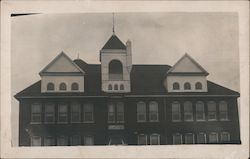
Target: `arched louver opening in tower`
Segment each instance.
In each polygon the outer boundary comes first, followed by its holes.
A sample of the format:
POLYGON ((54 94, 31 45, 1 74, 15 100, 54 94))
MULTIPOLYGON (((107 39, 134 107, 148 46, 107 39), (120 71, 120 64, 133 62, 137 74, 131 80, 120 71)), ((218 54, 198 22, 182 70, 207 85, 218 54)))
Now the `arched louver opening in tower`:
POLYGON ((117 60, 112 60, 109 64, 109 80, 122 80, 123 78, 123 67, 121 62, 117 60))

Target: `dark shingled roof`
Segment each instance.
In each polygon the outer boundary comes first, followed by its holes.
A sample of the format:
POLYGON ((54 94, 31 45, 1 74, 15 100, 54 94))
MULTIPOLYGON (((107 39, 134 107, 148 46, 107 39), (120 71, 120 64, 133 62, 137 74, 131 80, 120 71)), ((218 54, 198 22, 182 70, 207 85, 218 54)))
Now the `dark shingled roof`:
POLYGON ((102 49, 119 49, 126 50, 126 47, 118 37, 114 34, 113 34, 103 47, 102 49))
MULTIPOLYGON (((239 96, 239 93, 237 92, 221 86, 212 82, 208 81, 208 92, 166 92, 166 91, 163 85, 163 81, 166 73, 171 67, 167 65, 133 65, 131 73, 131 89, 132 89, 130 93, 124 93, 127 95, 234 95, 239 96)), ((103 96, 112 95, 115 93, 106 93, 101 90, 101 64, 87 64, 79 59, 73 61, 86 72, 85 77, 85 93, 78 92, 54 93, 41 93, 41 80, 35 83, 15 95, 16 98, 37 96, 35 97, 60 96, 103 96)), ((119 95, 116 92, 115 95, 119 95)))

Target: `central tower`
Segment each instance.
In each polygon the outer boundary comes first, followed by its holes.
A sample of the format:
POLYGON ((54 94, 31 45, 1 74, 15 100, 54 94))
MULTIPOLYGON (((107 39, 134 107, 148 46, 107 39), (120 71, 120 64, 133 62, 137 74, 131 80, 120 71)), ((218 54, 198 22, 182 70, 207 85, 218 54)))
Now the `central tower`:
POLYGON ((113 34, 107 42, 100 51, 101 72, 102 74, 102 90, 105 92, 116 93, 114 92, 121 93, 131 92, 130 74, 132 67, 132 56, 131 41, 128 40, 125 46, 122 42, 115 34, 113 30, 113 34))

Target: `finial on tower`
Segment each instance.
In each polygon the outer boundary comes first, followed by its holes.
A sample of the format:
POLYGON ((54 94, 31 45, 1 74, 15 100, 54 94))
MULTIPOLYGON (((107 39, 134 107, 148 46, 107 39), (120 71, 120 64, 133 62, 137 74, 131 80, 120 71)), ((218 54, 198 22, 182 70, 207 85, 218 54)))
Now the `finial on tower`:
POLYGON ((114 12, 112 13, 113 17, 113 26, 112 31, 114 35, 115 33, 115 23, 114 12))

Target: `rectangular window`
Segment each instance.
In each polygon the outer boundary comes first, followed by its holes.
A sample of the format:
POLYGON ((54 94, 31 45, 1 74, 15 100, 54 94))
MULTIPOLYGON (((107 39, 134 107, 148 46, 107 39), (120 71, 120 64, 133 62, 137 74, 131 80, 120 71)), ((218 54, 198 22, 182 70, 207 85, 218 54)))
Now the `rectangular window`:
POLYGON ((216 133, 210 133, 209 136, 209 143, 218 143, 218 134, 216 133))
POLYGON ((147 135, 141 134, 139 135, 138 136, 138 145, 147 145, 147 135))
POLYGON ((137 105, 137 122, 146 122, 146 104, 143 102, 138 102, 137 105))
POLYGON ((220 120, 224 121, 227 120, 228 120, 228 107, 226 102, 223 101, 219 103, 219 108, 220 116, 220 120))
POLYGON ((109 103, 108 106, 108 122, 111 123, 124 123, 124 104, 121 102, 117 102, 119 103, 109 103))
POLYGON ((94 122, 93 115, 93 104, 84 104, 84 122, 89 123, 90 123, 94 122))
POLYGON ((115 105, 112 103, 108 105, 108 122, 111 123, 115 123, 115 105))
POLYGON ((175 102, 173 103, 172 104, 172 121, 176 122, 177 121, 181 121, 181 114, 180 103, 179 102, 175 102))
POLYGON ((31 139, 31 146, 41 146, 41 137, 39 136, 32 136, 31 139))
POLYGON ((193 121, 193 112, 192 103, 190 102, 185 102, 184 105, 184 121, 193 121))
POLYGON ((206 142, 206 134, 204 133, 201 133, 197 134, 197 143, 200 144, 205 144, 206 142))
POLYGON ((42 122, 41 119, 42 109, 42 105, 38 103, 35 103, 31 105, 31 123, 41 123, 42 122))
POLYGON ((160 135, 158 134, 154 134, 150 135, 150 145, 160 145, 160 135))
POLYGON ((55 108, 54 104, 46 104, 45 107, 45 123, 54 123, 55 121, 55 108))
POLYGON ((222 132, 221 135, 221 140, 222 144, 224 142, 229 142, 230 140, 230 134, 227 132, 222 132))
POLYGON ((117 102, 117 122, 119 123, 123 123, 124 121, 124 107, 123 103, 119 102, 118 104, 117 102))
POLYGON ((149 121, 152 122, 158 122, 159 121, 158 116, 158 103, 154 102, 150 102, 149 105, 149 121))
POLYGON ((65 104, 59 104, 58 107, 58 123, 67 123, 68 121, 68 106, 65 104))
POLYGON ((216 113, 216 103, 212 101, 210 101, 210 103, 209 101, 207 105, 208 109, 208 121, 216 121, 217 120, 216 113))
POLYGON ((44 138, 44 146, 55 146, 55 141, 54 137, 48 136, 44 138))
POLYGON ((196 103, 196 121, 205 121, 205 117, 204 104, 204 103, 200 101, 196 103))
POLYGON ((182 144, 182 135, 178 133, 176 134, 174 134, 173 137, 173 144, 182 144))
POLYGON ((57 138, 57 145, 60 146, 68 146, 68 137, 64 136, 61 136, 57 138))
POLYGON ((94 145, 94 138, 91 136, 84 136, 84 145, 94 145))
POLYGON ((71 137, 71 141, 70 142, 71 146, 74 146, 81 145, 81 136, 79 135, 74 135, 72 136, 71 137))
POLYGON ((81 105, 76 103, 73 103, 71 106, 71 122, 74 123, 79 123, 81 120, 81 105))
POLYGON ((194 144, 194 135, 191 133, 189 133, 185 135, 185 144, 194 144))

